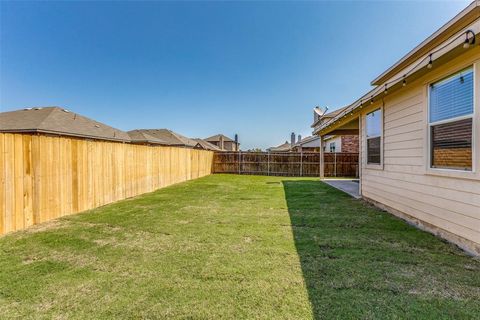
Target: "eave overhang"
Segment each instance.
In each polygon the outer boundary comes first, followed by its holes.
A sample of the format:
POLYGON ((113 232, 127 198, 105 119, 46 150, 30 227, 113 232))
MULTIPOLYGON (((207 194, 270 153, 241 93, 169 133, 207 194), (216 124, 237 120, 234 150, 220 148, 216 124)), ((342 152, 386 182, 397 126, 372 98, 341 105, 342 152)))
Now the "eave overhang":
POLYGON ((342 112, 330 120, 315 128, 313 134, 322 135, 328 134, 338 128, 359 116, 359 111, 370 106, 371 101, 377 102, 383 98, 403 88, 403 81, 405 80, 407 84, 411 83, 425 75, 432 70, 428 68, 430 52, 435 52, 434 59, 434 66, 441 65, 466 52, 472 48, 480 45, 480 21, 478 14, 476 3, 475 4, 475 12, 477 12, 477 19, 471 24, 460 30, 425 54, 402 69, 392 77, 388 78, 382 83, 375 87, 351 104, 342 112), (469 49, 462 48, 466 38, 461 36, 468 31, 475 33, 476 41, 469 49), (384 90, 386 83, 389 83, 387 94, 384 90), (401 77, 406 74, 409 75, 406 77, 401 77))
POLYGON ((426 55, 441 44, 453 37, 461 30, 465 29, 480 17, 480 0, 475 0, 467 7, 439 29, 413 49, 397 62, 377 77, 371 82, 371 85, 380 85, 396 75, 403 69, 414 63, 417 60, 426 55))

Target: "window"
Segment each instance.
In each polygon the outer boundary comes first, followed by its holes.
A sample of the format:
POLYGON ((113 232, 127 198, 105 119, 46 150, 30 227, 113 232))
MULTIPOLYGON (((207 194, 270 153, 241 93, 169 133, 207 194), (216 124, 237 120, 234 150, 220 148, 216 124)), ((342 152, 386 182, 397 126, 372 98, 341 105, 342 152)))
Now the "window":
POLYGON ((332 144, 331 142, 329 146, 330 148, 330 152, 331 152, 335 153, 336 145, 335 141, 334 143, 333 141, 332 144))
POLYGON ((381 109, 378 109, 366 115, 366 131, 367 153, 367 164, 381 164, 381 142, 382 120, 382 113, 381 109))
POLYGON ((472 167, 473 116, 474 108, 473 92, 474 88, 473 81, 473 69, 469 68, 447 78, 430 85, 429 92, 429 119, 430 163, 431 168, 454 169, 458 170, 471 171, 472 167))

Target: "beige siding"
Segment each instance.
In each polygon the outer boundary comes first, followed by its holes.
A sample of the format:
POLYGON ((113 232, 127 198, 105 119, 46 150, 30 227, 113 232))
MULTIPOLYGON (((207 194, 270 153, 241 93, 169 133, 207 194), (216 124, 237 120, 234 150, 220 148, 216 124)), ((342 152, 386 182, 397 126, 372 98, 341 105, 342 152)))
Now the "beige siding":
POLYGON ((361 187, 363 196, 383 204, 442 230, 449 232, 480 245, 480 168, 479 164, 480 144, 480 109, 478 84, 480 79, 479 65, 475 69, 476 93, 476 117, 475 121, 476 131, 475 145, 476 172, 469 174, 451 172, 435 171, 428 168, 427 95, 427 85, 431 82, 474 63, 480 59, 480 49, 476 48, 463 56, 435 69, 428 75, 393 94, 384 98, 383 107, 384 122, 383 127, 383 163, 379 166, 365 165, 365 133, 364 118, 367 112, 382 106, 374 105, 362 113, 361 131, 362 171, 361 187))

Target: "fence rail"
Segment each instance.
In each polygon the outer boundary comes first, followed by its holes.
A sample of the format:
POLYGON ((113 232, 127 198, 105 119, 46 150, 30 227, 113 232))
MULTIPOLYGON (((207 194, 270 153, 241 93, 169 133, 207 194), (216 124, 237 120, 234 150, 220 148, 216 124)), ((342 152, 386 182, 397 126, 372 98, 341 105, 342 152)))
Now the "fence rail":
MULTIPOLYGON (((213 167, 213 173, 225 173, 250 174, 280 176, 320 176, 320 154, 317 152, 299 152, 279 153, 257 152, 217 152, 214 154, 213 167)), ((358 177, 358 153, 324 153, 324 173, 325 177, 358 177)))
POLYGON ((185 148, 126 144, 117 142, 97 141, 65 137, 38 135, 0 133, 0 234, 23 229, 31 225, 54 219, 58 217, 90 209, 116 201, 148 192, 176 183, 204 176, 211 173, 213 156, 213 152, 185 148))

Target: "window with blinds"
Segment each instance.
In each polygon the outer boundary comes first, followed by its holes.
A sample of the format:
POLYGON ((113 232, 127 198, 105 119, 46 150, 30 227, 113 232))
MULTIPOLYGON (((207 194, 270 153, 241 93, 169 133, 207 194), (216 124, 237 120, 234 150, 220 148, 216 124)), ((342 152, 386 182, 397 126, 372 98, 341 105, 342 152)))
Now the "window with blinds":
POLYGON ((381 164, 381 136, 382 120, 382 116, 381 109, 378 109, 366 115, 366 130, 367 152, 367 164, 381 164))
POLYGON ((334 142, 330 143, 330 151, 331 153, 335 153, 336 145, 336 144, 337 143, 334 142))
POLYGON ((473 69, 469 68, 431 85, 430 86, 429 116, 430 138, 430 166, 433 168, 439 168, 472 171, 472 165, 473 112, 474 108, 473 92, 474 88, 473 83, 473 69))

